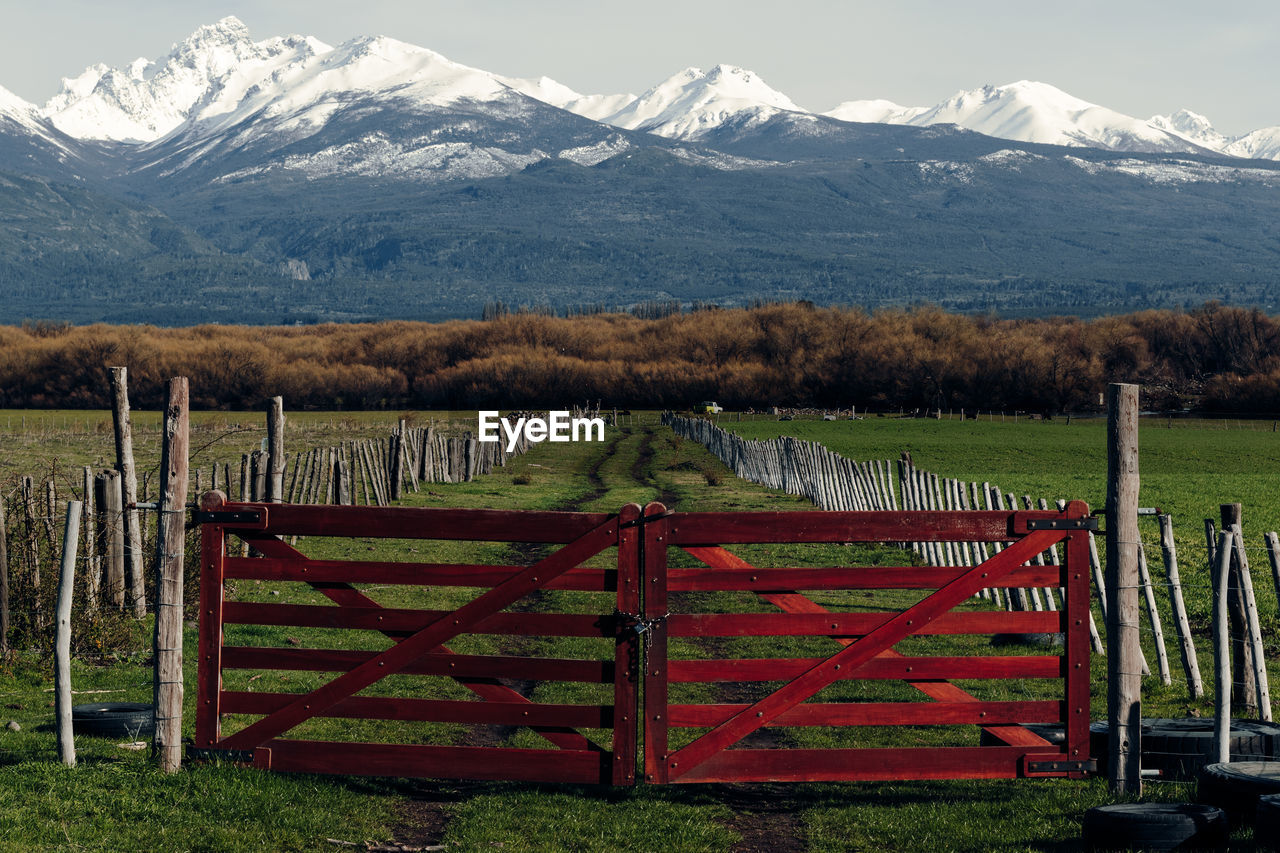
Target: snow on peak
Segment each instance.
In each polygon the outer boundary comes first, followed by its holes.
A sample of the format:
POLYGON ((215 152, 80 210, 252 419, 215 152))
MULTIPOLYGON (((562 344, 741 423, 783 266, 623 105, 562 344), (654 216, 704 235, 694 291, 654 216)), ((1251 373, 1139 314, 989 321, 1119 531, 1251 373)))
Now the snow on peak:
POLYGON ((1208 119, 1204 116, 1186 109, 1182 109, 1168 116, 1155 115, 1148 122, 1156 128, 1170 132, 1203 146, 1217 150, 1223 150, 1231 140, 1216 130, 1208 119))
POLYGON ((77 77, 64 79, 61 91, 49 100, 42 111, 61 131, 82 138, 140 142, 155 140, 175 129, 201 108, 233 96, 237 87, 248 87, 277 68, 330 48, 315 40, 294 35, 253 43, 244 24, 235 17, 229 17, 199 28, 159 60, 138 59, 119 69, 95 64, 77 77))
POLYGON ((2 86, 0 86, 0 116, 28 125, 36 121, 37 114, 36 107, 2 86))
POLYGON ((786 96, 770 87, 754 72, 733 66, 721 64, 708 71, 690 67, 672 76, 603 120, 611 124, 630 129, 641 129, 665 136, 686 139, 696 138, 722 125, 728 120, 744 116, 762 121, 780 111, 804 112, 786 96))
POLYGON ((868 99, 843 102, 823 115, 843 121, 874 123, 904 124, 929 109, 924 107, 905 107, 885 99, 868 99))
POLYGON ((872 121, 919 126, 938 124, 952 124, 991 136, 1027 142, 1103 148, 1113 150, 1186 152, 1199 150, 1203 143, 1197 143, 1176 132, 1083 100, 1051 85, 1034 81, 1023 80, 1001 86, 988 85, 960 92, 931 108, 903 108, 886 101, 853 101, 842 104, 826 115, 849 121, 872 121))
POLYGON ((516 91, 540 101, 597 121, 601 121, 610 115, 617 112, 637 98, 634 94, 594 95, 584 95, 548 77, 544 76, 536 79, 502 78, 503 82, 516 91))
POLYGON ((1243 135, 1234 139, 1223 149, 1225 154, 1238 157, 1280 160, 1280 126, 1274 126, 1259 129, 1243 135))

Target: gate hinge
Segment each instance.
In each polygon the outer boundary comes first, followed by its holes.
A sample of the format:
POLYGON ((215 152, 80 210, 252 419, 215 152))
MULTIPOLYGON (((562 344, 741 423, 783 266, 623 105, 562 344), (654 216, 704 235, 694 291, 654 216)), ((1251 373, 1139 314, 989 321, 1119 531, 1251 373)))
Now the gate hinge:
POLYGON ((1097 772, 1097 761, 1092 758, 1080 760, 1062 759, 1046 759, 1034 760, 1028 756, 1024 756, 1024 776, 1057 776, 1074 773, 1092 774, 1097 772))
POLYGON ((1098 519, 1093 517, 1085 517, 1083 518, 1053 518, 1027 519, 1026 526, 1028 531, 1047 530, 1080 530, 1099 531, 1098 519))
POLYGON ((247 525, 264 526, 264 512, 260 510, 202 511, 204 510, 193 510, 191 516, 193 524, 247 525))

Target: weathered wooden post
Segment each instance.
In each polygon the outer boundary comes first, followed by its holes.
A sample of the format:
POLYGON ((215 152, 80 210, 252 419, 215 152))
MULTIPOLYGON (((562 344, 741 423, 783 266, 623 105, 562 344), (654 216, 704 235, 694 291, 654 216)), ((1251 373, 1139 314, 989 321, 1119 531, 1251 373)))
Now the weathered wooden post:
POLYGON ((282 396, 276 396, 271 399, 268 411, 268 464, 269 474, 266 485, 266 502, 284 502, 284 478, 286 463, 284 444, 284 426, 285 420, 282 396))
POLYGON ((77 501, 68 502, 62 546, 62 559, 59 578, 55 630, 55 711, 57 719, 57 739, 60 761, 71 768, 76 764, 73 730, 72 709, 72 689, 70 671, 70 644, 72 597, 82 503, 77 501))
POLYGON ((9 609, 9 576, 8 545, 6 522, 5 501, 4 496, 0 494, 0 656, 7 655, 9 649, 8 642, 9 622, 10 618, 9 609))
POLYGON ((1160 529, 1161 542, 1171 600, 1180 646, 1182 661, 1192 698, 1201 698, 1204 694, 1204 689, 1181 587, 1171 516, 1167 514, 1160 514, 1158 518, 1160 529))
MULTIPOLYGON (((1249 639, 1247 608, 1240 565, 1233 552, 1230 565, 1228 607, 1230 634, 1232 646, 1233 699, 1241 716, 1252 717, 1258 710, 1256 699, 1258 686, 1255 675, 1255 663, 1253 659, 1253 646, 1249 639)), ((1229 531, 1236 527, 1242 528, 1242 505, 1238 503, 1220 504, 1221 527, 1222 531, 1229 531)))
POLYGON ((33 622, 35 629, 40 630, 44 628, 45 620, 40 593, 41 584, 39 547, 33 503, 34 499, 34 479, 28 475, 21 478, 21 488, 24 528, 24 549, 27 562, 32 594, 33 622))
POLYGON ((136 505, 137 499, 137 477, 134 459, 126 367, 110 367, 110 371, 117 461, 117 469, 120 473, 123 506, 124 544, 127 577, 135 616, 140 618, 146 614, 146 607, 142 569, 142 541, 140 519, 136 505))
POLYGON ((155 731, 154 750, 163 772, 175 772, 181 765, 181 736, 183 689, 182 661, 183 653, 183 576, 185 541, 185 508, 188 486, 189 414, 189 393, 187 377, 177 377, 169 380, 165 412, 161 467, 161 493, 159 502, 156 563, 157 595, 154 653, 154 675, 155 731))
POLYGON ((99 605, 99 588, 101 577, 101 561, 98 555, 97 510, 95 499, 95 476, 91 466, 83 466, 83 494, 82 523, 85 552, 85 595, 87 608, 91 611, 96 611, 99 605))
POLYGON ((1215 686, 1215 737, 1217 761, 1226 763, 1230 760, 1230 733, 1232 681, 1229 628, 1229 580, 1233 534, 1228 529, 1220 534, 1217 545, 1217 558, 1211 565, 1213 577, 1213 617, 1214 655, 1216 679, 1215 686))
POLYGON ((100 490, 97 499, 100 517, 100 527, 103 531, 103 554, 107 564, 107 590, 110 602, 120 609, 125 609, 125 568, 124 523, 122 504, 121 477, 119 471, 107 470, 98 475, 97 486, 100 490))
POLYGON ((1140 794, 1142 789, 1140 760, 1141 752, 1141 662, 1139 624, 1138 517, 1139 475, 1138 434, 1138 385, 1114 383, 1108 387, 1108 466, 1106 566, 1109 603, 1107 620, 1108 656, 1109 774, 1113 794, 1140 794))
POLYGON ((397 501, 401 499, 403 487, 404 469, 403 463, 404 457, 404 423, 402 419, 400 429, 392 432, 390 439, 390 470, 389 497, 391 501, 397 501))

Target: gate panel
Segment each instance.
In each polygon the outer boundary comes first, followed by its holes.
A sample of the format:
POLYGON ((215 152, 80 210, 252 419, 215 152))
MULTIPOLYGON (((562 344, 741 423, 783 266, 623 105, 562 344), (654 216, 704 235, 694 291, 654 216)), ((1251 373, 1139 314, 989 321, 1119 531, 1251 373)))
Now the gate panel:
MULTIPOLYGON (((195 753, 228 756, 278 770, 407 776, 628 784, 634 783, 636 674, 640 641, 627 614, 638 614, 638 506, 630 505, 618 516, 581 513, 499 513, 488 511, 227 504, 218 492, 203 498, 200 678, 195 753), (544 543, 561 546, 529 566, 468 565, 312 560, 280 538, 287 535, 544 543), (446 643, 484 641, 485 635, 510 636, 516 648, 540 638, 599 637, 597 660, 515 653, 457 654, 446 643), (450 728, 422 729, 423 723, 527 727, 549 744, 542 749, 481 743, 421 742, 450 728), (297 729, 327 718, 365 721, 361 725, 403 724, 403 732, 381 741, 320 740, 297 729), (612 592, 601 612, 534 612, 509 606, 551 589, 582 599, 582 592, 612 592), (598 704, 535 701, 529 694, 540 679, 609 686, 598 704), (313 591, 306 603, 226 600, 228 584, 260 584, 268 580, 313 591), (431 607, 447 586, 482 590, 465 604, 431 607), (313 647, 289 648, 276 640, 282 628, 295 628, 313 647), (252 546, 252 557, 227 556, 228 533, 252 546), (232 714, 258 718, 224 737, 223 718, 232 714), (236 676, 244 689, 226 689, 226 676, 249 669, 262 671, 251 679, 236 676), (609 567, 585 566, 586 562, 615 547, 618 554, 609 567), (370 695, 369 691, 404 690, 407 683, 434 695, 370 695), (376 590, 391 590, 399 606, 383 607, 373 596, 376 590), (252 642, 227 645, 227 630, 236 630, 252 642), (351 638, 344 648, 319 647, 333 637, 351 638), (456 684, 477 698, 468 701, 446 685, 456 684), (313 687, 314 673, 338 673, 313 687), (266 636, 274 646, 251 641, 266 636), (290 691, 300 679, 308 688, 290 691), (579 730, 603 732, 602 739, 579 730)), ((287 646, 304 646, 290 635, 287 646)))
MULTIPOLYGON (((1089 525, 1088 506, 1076 501, 1063 512, 776 513, 670 514, 646 526, 646 567, 660 561, 647 551, 679 547, 704 563, 706 568, 667 570, 663 591, 749 590, 782 613, 672 614, 665 620, 664 638, 799 636, 831 638, 838 647, 825 658, 694 661, 667 660, 655 642, 646 669, 646 691, 665 690, 665 682, 784 681, 764 697, 747 703, 667 704, 646 705, 647 779, 675 782, 972 778, 1083 774, 1087 768, 1088 709, 1087 536, 1077 532, 1089 525), (952 541, 1007 542, 1003 551, 977 566, 959 569, 852 569, 758 568, 718 546, 725 542, 748 543, 952 541), (943 746, 890 748, 743 748, 741 740, 769 726, 977 726, 1004 746, 943 746), (893 647, 904 640, 958 633, 1060 633, 1066 637, 1064 655, 908 657, 893 647), (1033 585, 1062 586, 1065 607, 1059 612, 951 612, 983 588, 1033 585), (796 589, 836 590, 925 589, 934 591, 896 613, 832 612, 796 589), (897 677, 933 702, 807 702, 833 684, 856 680, 882 684, 897 677), (1058 697, 1013 702, 980 699, 950 679, 1056 679, 1058 697), (1056 747, 1019 724, 1056 721, 1065 724, 1066 743, 1056 747), (1062 566, 1027 566, 1036 556, 1065 538, 1068 556, 1062 566), (670 750, 671 728, 700 728, 706 731, 670 750)), ((646 575, 646 590, 660 582, 646 575)))

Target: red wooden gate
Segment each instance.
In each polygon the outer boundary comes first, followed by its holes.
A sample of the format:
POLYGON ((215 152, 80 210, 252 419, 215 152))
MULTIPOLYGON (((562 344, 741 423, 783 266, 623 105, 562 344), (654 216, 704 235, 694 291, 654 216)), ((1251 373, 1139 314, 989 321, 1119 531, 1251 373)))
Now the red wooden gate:
POLYGON ((939 779, 1033 776, 1082 776, 1089 768, 1088 537, 1082 530, 1094 527, 1086 504, 1074 501, 1061 512, 900 512, 664 513, 660 504, 645 508, 644 615, 653 628, 644 665, 645 781, 656 782, 939 779), (1002 551, 973 567, 758 568, 721 547, 724 543, 889 543, 902 541, 1007 543, 1002 551), (768 726, 955 726, 962 746, 876 748, 731 748, 768 726), (826 657, 799 659, 671 659, 667 647, 672 638, 822 636, 835 642, 826 657), (1064 634, 1064 655, 907 656, 893 647, 904 640, 951 634, 1064 634), (1058 612, 953 611, 986 587, 1061 587, 1064 605, 1058 612), (897 612, 832 611, 796 590, 892 590, 935 590, 897 612), (782 613, 678 613, 669 591, 748 590, 782 613), (671 685, 686 683, 783 682, 764 696, 736 704, 673 704, 667 699, 671 685), (850 679, 905 682, 930 702, 806 702, 824 689, 850 679), (1055 679, 1062 682, 1056 700, 986 701, 951 682, 956 680, 1055 679), (1064 723, 1066 742, 1055 746, 1020 723, 1064 723), (1059 565, 1024 565, 1065 539, 1067 556, 1059 565), (669 568, 666 554, 674 547, 701 561, 703 568, 669 568), (674 749, 668 744, 673 728, 706 730, 674 749), (978 746, 972 738, 978 726, 1002 746, 978 746))
POLYGON ((636 505, 617 515, 573 513, 238 504, 224 504, 221 493, 209 493, 202 502, 201 630, 195 755, 227 757, 278 770, 400 776, 628 784, 634 781, 637 739, 635 717, 637 636, 622 614, 638 612, 636 505), (561 547, 527 567, 312 559, 284 541, 283 536, 459 540, 553 544, 561 547), (396 742, 358 742, 282 736, 319 717, 529 727, 553 748, 515 748, 486 744, 422 743, 411 724, 396 742), (465 635, 599 638, 596 658, 559 658, 455 653, 447 644, 465 635), (574 704, 534 702, 500 679, 612 684, 611 703, 574 704), (304 648, 254 644, 255 635, 240 626, 334 628, 337 635, 363 634, 366 639, 343 648, 304 648), (294 693, 226 689, 225 677, 238 670, 342 673, 319 686, 294 693), (372 595, 411 586, 485 588, 484 592, 450 610, 381 606, 372 595), (602 612, 532 613, 507 608, 532 593, 547 590, 613 592, 602 612), (268 581, 294 581, 328 599, 330 605, 226 600, 226 585, 268 581), (454 681, 483 701, 365 694, 398 674, 454 681), (583 568, 585 561, 616 547, 614 568, 583 568), (227 735, 222 732, 223 715, 258 717, 227 735), (603 730, 612 737, 602 746, 579 729, 603 730), (225 642, 226 625, 241 631, 240 645, 225 642), (242 547, 247 542, 255 556, 228 556, 242 547), (390 640, 370 649, 370 633, 390 640))
POLYGON ((1083 775, 1089 768, 1088 537, 1088 506, 1075 501, 1060 512, 902 512, 668 513, 660 503, 606 514, 234 504, 210 492, 196 518, 203 526, 199 687, 195 755, 225 756, 280 770, 430 777, 633 784, 638 760, 637 670, 643 662, 644 779, 651 782, 908 779, 1083 775), (1001 543, 1004 550, 973 567, 759 567, 723 548, 725 544, 891 543, 904 541, 1001 543), (528 567, 311 558, 284 540, 287 535, 374 543, 383 538, 559 545, 528 567), (758 749, 760 732, 814 726, 850 731, 867 726, 943 726, 958 742, 923 746, 814 748, 774 742, 758 749), (917 654, 931 636, 999 633, 1064 635, 1062 654, 917 654), (1058 587, 1064 592, 1060 611, 1010 612, 959 607, 988 587, 1058 587), (446 645, 490 635, 516 636, 516 646, 539 637, 597 638, 593 649, 566 655, 461 652, 446 645), (544 748, 471 741, 431 742, 414 723, 522 726, 539 735, 544 748), (832 645, 818 656, 740 658, 717 652, 720 637, 821 638, 832 645), (408 728, 381 741, 319 738, 307 730, 326 718, 403 722, 408 728), (445 609, 382 605, 375 600, 415 586, 433 593, 470 586, 484 591, 445 609), (600 685, 609 702, 537 702, 529 684, 544 680, 600 685), (769 611, 693 613, 698 591, 752 592, 769 611), (777 687, 730 701, 669 701, 688 685, 764 684, 777 687), (977 688, 1012 679, 1057 682, 1051 693, 1018 699, 984 697, 977 688), (853 591, 931 591, 893 610, 850 607, 848 595, 853 591), (462 686, 477 698, 423 698, 391 683, 403 676, 462 686), (292 625, 363 640, 308 648, 279 631, 292 625), (252 671, 295 674, 302 690, 254 692, 252 671), (586 594, 548 598, 571 612, 527 612, 516 602, 551 591, 586 594), (810 701, 851 682, 869 686, 858 701, 810 701), (1065 742, 1053 745, 1022 724, 1063 723, 1065 742), (897 680, 925 701, 884 701, 881 688, 897 680), (314 603, 299 593, 254 595, 262 581, 282 582, 328 604, 314 603), (1032 565, 1059 542, 1066 545, 1061 565, 1032 565), (670 654, 673 643, 700 643, 698 658, 670 654), (668 566, 672 551, 693 557, 701 567, 668 566), (836 610, 815 601, 814 593, 842 596, 836 610), (326 683, 307 684, 316 672, 339 673, 326 683), (978 729, 1000 745, 975 745, 978 729), (254 556, 239 556, 242 540, 254 556))

